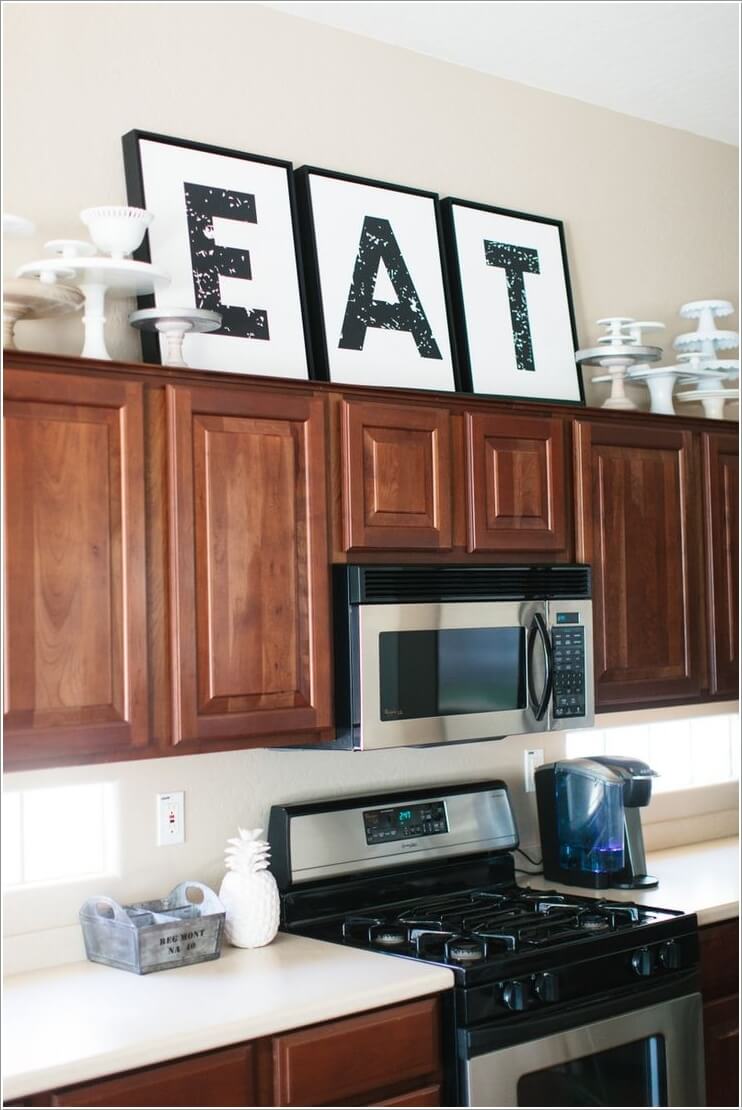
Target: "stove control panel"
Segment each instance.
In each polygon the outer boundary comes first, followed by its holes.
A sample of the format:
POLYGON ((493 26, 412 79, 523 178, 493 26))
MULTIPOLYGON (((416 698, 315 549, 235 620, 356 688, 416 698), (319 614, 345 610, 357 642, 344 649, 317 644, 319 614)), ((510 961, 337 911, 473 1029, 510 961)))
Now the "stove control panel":
POLYGON ((578 613, 556 613, 557 626, 553 626, 551 632, 553 652, 554 694, 554 716, 562 719, 585 716, 586 709, 585 688, 585 637, 584 628, 577 623, 578 613))
POLYGON ((449 831, 445 803, 440 800, 420 804, 370 810, 362 812, 367 845, 374 845, 423 836, 447 833, 449 831))

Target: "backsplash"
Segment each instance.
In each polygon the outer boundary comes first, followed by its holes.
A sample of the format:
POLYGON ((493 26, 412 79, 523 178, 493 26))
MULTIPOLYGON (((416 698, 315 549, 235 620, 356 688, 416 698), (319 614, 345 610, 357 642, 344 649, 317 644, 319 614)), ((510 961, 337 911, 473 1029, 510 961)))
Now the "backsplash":
MULTIPOLYGON (((6 792, 106 782, 109 811, 105 816, 113 844, 111 874, 85 881, 38 883, 10 890, 5 897, 6 973, 83 958, 77 915, 80 904, 90 893, 108 893, 123 903, 163 896, 182 878, 199 879, 217 888, 223 874, 223 852, 227 838, 234 835, 238 826, 265 829, 270 805, 385 790, 501 778, 509 785, 522 847, 540 852, 535 796, 524 792, 524 751, 542 747, 547 763, 567 754, 565 732, 439 747, 399 749, 361 753, 261 749, 5 774, 6 792), (185 844, 156 848, 156 794, 182 790, 185 795, 185 844)), ((674 819, 665 796, 654 798, 645 816, 653 824, 646 837, 648 850, 736 833, 735 784, 729 783, 716 814, 708 815, 693 791, 681 823, 674 819)), ((605 715, 595 722, 601 728, 711 712, 708 706, 605 715)), ((732 712, 736 703, 716 703, 716 712, 732 712)))

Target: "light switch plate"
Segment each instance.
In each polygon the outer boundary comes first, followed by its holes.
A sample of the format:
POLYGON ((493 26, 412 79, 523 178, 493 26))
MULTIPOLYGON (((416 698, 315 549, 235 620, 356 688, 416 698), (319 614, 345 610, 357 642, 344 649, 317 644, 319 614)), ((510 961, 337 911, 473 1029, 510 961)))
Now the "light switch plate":
POLYGON ((157 846, 163 846, 180 844, 184 843, 184 791, 161 794, 156 795, 157 809, 157 846))
POLYGON ((530 793, 535 792, 535 783, 534 774, 537 767, 541 766, 544 762, 544 753, 543 749, 529 749, 524 752, 524 789, 526 793, 530 793))

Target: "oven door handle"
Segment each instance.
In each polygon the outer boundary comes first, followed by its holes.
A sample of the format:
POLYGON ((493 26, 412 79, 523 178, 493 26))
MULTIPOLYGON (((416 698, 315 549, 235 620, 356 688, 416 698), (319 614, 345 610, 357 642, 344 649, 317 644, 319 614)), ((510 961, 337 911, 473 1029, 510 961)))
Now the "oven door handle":
POLYGON ((537 612, 530 627, 528 637, 528 681, 529 697, 531 705, 536 707, 534 711, 536 721, 540 721, 544 718, 552 692, 553 678, 553 651, 550 636, 543 616, 537 612), (536 696, 533 686, 533 652, 537 635, 543 644, 546 671, 543 690, 540 699, 536 696))

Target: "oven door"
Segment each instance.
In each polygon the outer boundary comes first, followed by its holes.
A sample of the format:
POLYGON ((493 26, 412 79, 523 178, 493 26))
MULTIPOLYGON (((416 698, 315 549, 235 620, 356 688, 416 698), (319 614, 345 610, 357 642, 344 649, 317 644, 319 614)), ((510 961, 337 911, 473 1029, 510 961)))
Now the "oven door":
POLYGON ((703 1056, 702 1004, 700 994, 695 993, 629 1012, 480 1054, 462 1063, 464 1105, 493 1107, 559 1107, 598 1106, 640 1107, 705 1105, 703 1056))
POLYGON ((360 748, 370 749, 474 740, 548 730, 550 723, 551 668, 546 605, 543 601, 418 603, 358 606, 360 748))

